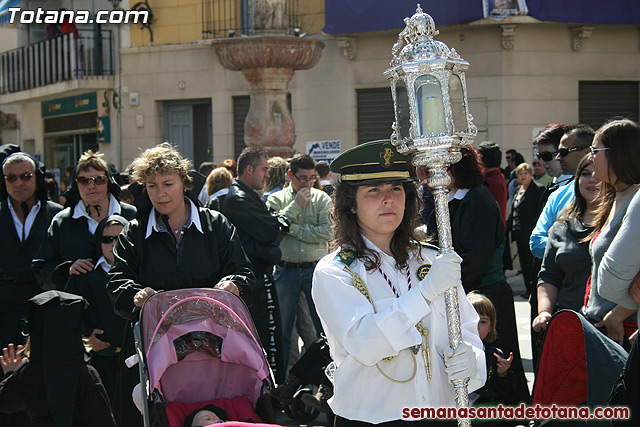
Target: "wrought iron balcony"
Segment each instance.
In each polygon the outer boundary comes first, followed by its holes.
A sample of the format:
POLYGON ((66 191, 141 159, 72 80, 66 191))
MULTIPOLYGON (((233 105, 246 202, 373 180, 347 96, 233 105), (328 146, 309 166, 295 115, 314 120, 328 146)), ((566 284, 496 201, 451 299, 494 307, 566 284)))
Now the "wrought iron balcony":
POLYGON ((111 30, 79 30, 76 34, 70 33, 9 51, 0 53, 0 95, 33 89, 65 81, 98 76, 110 76, 114 74, 113 36, 111 30))
MULTIPOLYGON (((202 0, 202 35, 203 39, 223 38, 254 34, 254 28, 269 28, 269 22, 254 23, 249 0, 202 0)), ((298 0, 283 0, 284 12, 288 20, 288 32, 299 36, 300 17, 298 13, 298 0)), ((277 10, 259 10, 254 11, 256 15, 260 15, 262 20, 268 20, 282 11, 277 10)), ((263 4, 264 9, 271 7, 278 7, 258 0, 256 8, 263 4)))

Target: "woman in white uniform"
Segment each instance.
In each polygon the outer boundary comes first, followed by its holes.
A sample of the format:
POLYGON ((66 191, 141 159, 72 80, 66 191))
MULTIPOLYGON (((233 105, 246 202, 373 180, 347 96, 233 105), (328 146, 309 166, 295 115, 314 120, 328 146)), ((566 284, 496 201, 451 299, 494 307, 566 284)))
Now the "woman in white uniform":
MULTIPOLYGON (((455 407, 455 395, 451 380, 469 378, 469 392, 479 389, 486 380, 485 361, 482 344, 477 331, 478 316, 466 299, 461 283, 460 258, 454 253, 439 255, 436 247, 419 243, 416 233, 419 205, 416 188, 408 173, 409 159, 396 151, 389 140, 363 144, 341 154, 331 165, 331 171, 342 174, 334 198, 334 251, 320 260, 314 272, 312 293, 318 314, 322 322, 336 366, 334 377, 334 395, 328 402, 336 416, 333 424, 337 427, 360 427, 368 425, 406 426, 408 421, 420 421, 410 416, 412 408, 455 407), (457 286, 463 341, 455 350, 449 348, 444 293, 451 286, 457 286)), ((434 421, 425 419, 419 422, 420 426, 430 424, 434 421)))

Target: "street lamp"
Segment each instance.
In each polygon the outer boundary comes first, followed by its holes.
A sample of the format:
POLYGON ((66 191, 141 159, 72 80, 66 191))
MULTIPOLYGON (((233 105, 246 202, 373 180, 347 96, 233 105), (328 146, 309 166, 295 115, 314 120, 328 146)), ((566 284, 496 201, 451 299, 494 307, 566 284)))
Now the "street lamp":
MULTIPOLYGON (((435 201, 436 222, 438 231, 440 252, 453 252, 447 196, 450 178, 447 172, 448 166, 459 161, 462 157, 460 149, 471 145, 477 133, 477 129, 468 110, 468 104, 465 75, 470 63, 462 59, 455 50, 448 47, 442 42, 432 39, 438 34, 432 17, 423 12, 418 3, 416 13, 410 18, 405 18, 406 28, 399 33, 398 41, 392 48, 391 67, 383 73, 390 81, 395 113, 395 121, 392 126, 391 141, 401 153, 413 155, 413 163, 417 166, 426 166, 429 171, 428 184, 432 190, 435 201)), ((445 294, 449 340, 449 345, 454 349, 462 340, 457 288, 450 288, 445 294)), ((467 386, 469 379, 454 382, 457 408, 468 406, 467 386)), ((460 426, 470 426, 470 419, 457 419, 460 426)))

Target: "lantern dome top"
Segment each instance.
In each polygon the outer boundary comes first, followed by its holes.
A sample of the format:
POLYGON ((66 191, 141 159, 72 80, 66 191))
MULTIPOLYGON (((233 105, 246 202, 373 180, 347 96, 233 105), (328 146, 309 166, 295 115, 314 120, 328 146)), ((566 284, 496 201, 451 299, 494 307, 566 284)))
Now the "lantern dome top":
POLYGON ((453 48, 450 49, 445 43, 433 39, 433 37, 439 34, 432 17, 421 9, 418 3, 416 12, 412 17, 408 17, 404 19, 406 26, 399 34, 398 40, 394 45, 392 49, 392 58, 390 65, 394 67, 403 63, 439 59, 447 60, 455 62, 465 62, 453 48))

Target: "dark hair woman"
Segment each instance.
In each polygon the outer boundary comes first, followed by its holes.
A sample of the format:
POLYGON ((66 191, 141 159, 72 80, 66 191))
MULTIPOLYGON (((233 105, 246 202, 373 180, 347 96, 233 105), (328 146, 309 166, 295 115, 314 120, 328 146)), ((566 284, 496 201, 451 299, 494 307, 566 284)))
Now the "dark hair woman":
MULTIPOLYGON (((514 304, 512 291, 505 278, 502 266, 503 245, 505 229, 497 203, 483 183, 483 168, 478 151, 474 146, 462 149, 462 157, 460 161, 450 166, 449 205, 453 246, 462 259, 462 285, 467 293, 475 290, 487 296, 494 304, 498 314, 497 324, 498 338, 495 344, 507 354, 512 352, 514 356, 512 367, 516 377, 519 402, 528 401, 529 394, 520 354, 514 304)), ((427 226, 428 230, 436 232, 434 214, 427 226)))
POLYGON ((334 212, 334 244, 336 250, 319 261, 314 273, 312 295, 336 364, 334 379, 335 391, 330 406, 336 416, 334 426, 364 426, 387 422, 401 422, 402 408, 454 406, 455 398, 451 380, 470 378, 469 391, 479 388, 485 381, 485 365, 481 342, 477 334, 477 315, 465 297, 460 282, 460 258, 454 253, 439 255, 433 246, 419 244, 415 230, 418 216, 418 201, 415 184, 411 181, 407 167, 409 159, 399 154, 388 140, 363 144, 341 154, 331 165, 331 170, 342 175, 336 188, 334 212), (445 300, 441 294, 451 286, 458 287, 463 343, 453 351, 448 346, 445 300))
POLYGON ((591 273, 591 257, 589 253, 588 244, 585 238, 592 232, 596 209, 599 201, 600 183, 593 175, 593 165, 590 161, 589 156, 585 156, 578 165, 574 182, 576 197, 563 211, 550 230, 537 286, 537 315, 532 324, 534 331, 545 330, 548 322, 556 309, 570 309, 579 311, 583 304, 587 281, 591 273))

